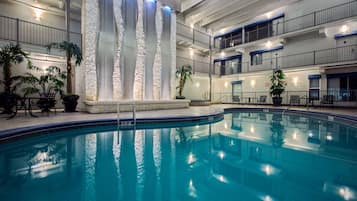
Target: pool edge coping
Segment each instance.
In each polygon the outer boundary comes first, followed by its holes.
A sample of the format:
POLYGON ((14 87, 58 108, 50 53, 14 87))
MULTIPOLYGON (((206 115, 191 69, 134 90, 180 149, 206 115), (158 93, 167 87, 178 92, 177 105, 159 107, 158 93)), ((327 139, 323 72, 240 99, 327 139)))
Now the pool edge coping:
MULTIPOLYGON (((213 112, 213 113, 201 115, 189 115, 166 117, 152 117, 137 118, 136 120, 138 124, 147 123, 168 123, 176 121, 186 122, 191 121, 209 120, 212 118, 216 118, 223 117, 224 114, 235 111, 240 111, 281 112, 285 112, 305 115, 310 114, 317 116, 324 116, 326 117, 331 116, 338 119, 340 121, 346 121, 352 123, 357 123, 357 116, 346 115, 340 114, 334 114, 329 112, 311 111, 307 111, 294 109, 278 108, 269 108, 265 107, 255 108, 251 108, 229 107, 222 110, 213 112)), ((0 131, 0 142, 11 140, 23 137, 29 136, 43 132, 49 132, 62 130, 81 127, 86 126, 97 126, 112 125, 117 123, 117 118, 104 118, 102 119, 84 120, 72 121, 60 122, 44 124, 14 128, 4 130, 0 131)), ((132 118, 126 118, 119 120, 125 122, 132 121, 132 118)))

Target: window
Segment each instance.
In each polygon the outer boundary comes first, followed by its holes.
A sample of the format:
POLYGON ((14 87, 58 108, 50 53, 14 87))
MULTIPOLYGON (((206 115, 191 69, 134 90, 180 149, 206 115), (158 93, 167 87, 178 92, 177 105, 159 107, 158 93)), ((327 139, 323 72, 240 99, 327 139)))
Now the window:
POLYGON ((320 80, 321 76, 319 75, 310 75, 309 78, 309 99, 312 100, 319 100, 320 96, 320 80))
POLYGON ((263 53, 258 53, 251 55, 251 65, 261 65, 263 61, 263 53))

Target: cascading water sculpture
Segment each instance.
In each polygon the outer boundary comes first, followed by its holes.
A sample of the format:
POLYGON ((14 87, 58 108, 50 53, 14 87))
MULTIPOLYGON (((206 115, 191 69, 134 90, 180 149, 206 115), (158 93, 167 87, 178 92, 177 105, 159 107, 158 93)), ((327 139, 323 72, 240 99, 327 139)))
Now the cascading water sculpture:
POLYGON ((120 59, 121 57, 120 66, 121 73, 122 89, 123 99, 129 100, 133 99, 134 90, 133 92, 134 85, 134 81, 136 62, 137 43, 136 36, 136 25, 138 13, 138 5, 136 0, 123 0, 122 6, 123 26, 124 29, 123 34, 122 49, 120 59))
POLYGON ((113 105, 118 103, 123 104, 131 104, 131 100, 135 100, 146 106, 141 108, 153 109, 184 108, 188 107, 188 101, 171 101, 175 85, 174 81, 175 57, 176 42, 174 38, 175 34, 175 14, 171 8, 167 5, 163 6, 161 1, 151 0, 84 0, 83 9, 84 50, 85 64, 82 72, 75 73, 85 73, 85 86, 83 91, 78 93, 86 97, 85 103, 87 111, 91 113, 113 112, 113 105))
POLYGON ((113 9, 113 0, 102 0, 99 4, 99 22, 100 22, 97 45, 96 57, 97 65, 96 63, 97 74, 98 101, 112 100, 113 94, 113 81, 112 77, 114 65, 115 36, 115 27, 113 9))
POLYGON ((161 44, 162 50, 162 54, 161 81, 161 100, 169 100, 171 95, 171 56, 172 56, 170 51, 165 51, 171 49, 171 10, 169 7, 165 7, 162 9, 163 23, 163 28, 161 44))
POLYGON ((156 18, 156 2, 154 1, 146 1, 144 7, 144 16, 143 14, 144 20, 144 27, 146 52, 145 63, 145 78, 144 87, 145 85, 144 98, 146 100, 152 100, 153 98, 154 78, 154 74, 153 70, 156 51, 157 51, 157 41, 156 22, 155 24, 156 18))

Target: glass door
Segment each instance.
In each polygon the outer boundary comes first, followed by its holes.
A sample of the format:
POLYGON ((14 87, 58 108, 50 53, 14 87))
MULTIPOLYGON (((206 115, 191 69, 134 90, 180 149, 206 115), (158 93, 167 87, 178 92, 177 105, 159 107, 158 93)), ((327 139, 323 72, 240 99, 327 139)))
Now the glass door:
POLYGON ((235 102, 239 102, 241 101, 242 93, 242 81, 235 81, 237 82, 232 82, 232 101, 235 102))

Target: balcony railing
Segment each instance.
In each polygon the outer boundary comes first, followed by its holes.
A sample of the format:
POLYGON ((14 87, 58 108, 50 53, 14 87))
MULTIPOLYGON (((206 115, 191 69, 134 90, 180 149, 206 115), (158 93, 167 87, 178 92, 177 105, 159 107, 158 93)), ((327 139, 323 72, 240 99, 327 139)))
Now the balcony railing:
MULTIPOLYGON (((12 41, 16 43, 31 44, 29 45, 43 46, 47 45, 53 42, 61 42, 66 40, 67 33, 66 30, 34 23, 14 18, 4 16, 0 16, 0 39, 5 40, 12 41)), ((74 43, 81 47, 82 41, 81 43, 82 37, 80 33, 70 32, 70 40, 74 43)))
POLYGON ((305 15, 290 19, 276 22, 272 24, 249 31, 245 31, 245 43, 247 43, 266 38, 280 35, 320 25, 348 18, 357 16, 357 1, 353 1, 346 3, 342 4, 332 7, 310 13, 305 15))
POLYGON ((190 27, 184 24, 178 22, 176 23, 177 27, 176 32, 177 30, 177 36, 183 37, 186 40, 190 42, 195 45, 202 47, 206 49, 210 49, 211 36, 210 35, 206 33, 190 27))
MULTIPOLYGON (((342 106, 357 107, 357 90, 335 89, 330 90, 319 90, 318 96, 312 96, 309 91, 285 91, 281 96, 283 100, 282 105, 301 106, 342 106)), ((260 91, 255 92, 243 92, 234 94, 225 92, 221 93, 212 93, 212 102, 227 103, 250 104, 254 105, 263 104, 272 104, 272 100, 271 96, 268 91, 260 91)))
POLYGON ((178 56, 176 58, 176 65, 178 69, 184 65, 190 65, 194 74, 196 73, 200 73, 209 74, 210 63, 209 62, 199 61, 191 59, 178 56))
MULTIPOLYGON (((258 65, 253 65, 249 62, 243 62, 239 65, 236 65, 238 69, 226 70, 224 75, 237 74, 233 72, 239 72, 240 69, 242 69, 242 72, 253 72, 273 69, 278 68, 286 68, 307 66, 316 65, 337 63, 344 62, 357 61, 357 44, 356 45, 320 50, 312 51, 303 53, 281 56, 272 57, 267 59, 263 59, 262 64, 258 65)), ((215 66, 215 72, 219 72, 219 66, 215 66)))

